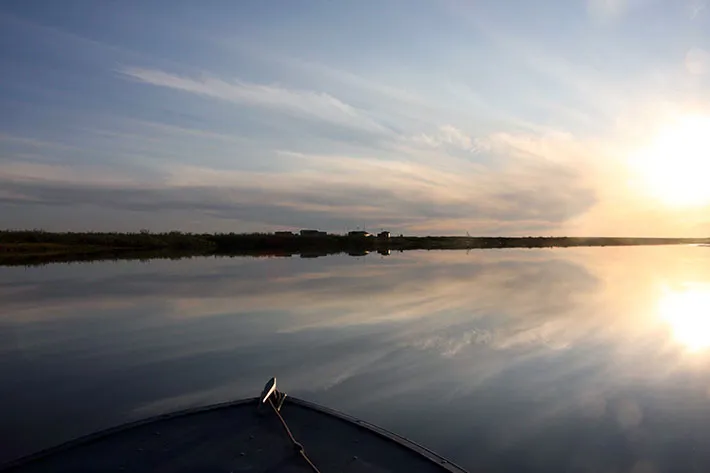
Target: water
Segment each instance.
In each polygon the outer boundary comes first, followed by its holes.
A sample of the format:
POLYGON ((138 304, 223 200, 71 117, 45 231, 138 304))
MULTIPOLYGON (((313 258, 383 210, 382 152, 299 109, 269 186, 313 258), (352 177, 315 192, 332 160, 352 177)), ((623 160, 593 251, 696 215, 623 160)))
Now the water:
POLYGON ((471 470, 533 472, 618 472, 709 471, 710 460, 710 247, 640 247, 542 250, 495 250, 403 253, 390 256, 252 259, 248 258, 54 265, 35 268, 0 268, 0 462, 107 426, 175 409, 256 395, 272 374, 286 392, 339 409, 414 439, 471 470))

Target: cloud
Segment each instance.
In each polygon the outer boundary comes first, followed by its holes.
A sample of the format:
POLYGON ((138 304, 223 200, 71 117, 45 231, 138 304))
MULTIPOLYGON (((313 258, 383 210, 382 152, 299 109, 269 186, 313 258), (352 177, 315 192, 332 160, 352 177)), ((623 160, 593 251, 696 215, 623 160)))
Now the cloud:
POLYGON ((469 136, 461 130, 451 125, 441 125, 435 133, 431 134, 423 133, 412 138, 413 142, 434 148, 451 147, 460 150, 472 152, 476 151, 477 147, 474 139, 469 136))
POLYGON ((195 77, 176 75, 161 70, 132 67, 125 67, 118 71, 125 76, 147 84, 173 89, 239 104, 263 107, 300 117, 315 119, 343 126, 381 133, 389 133, 388 129, 381 125, 361 111, 328 94, 304 90, 291 89, 277 85, 256 84, 237 80, 230 81, 207 75, 195 77))
MULTIPOLYGON (((64 184, 72 186, 78 183, 90 183, 94 186, 110 185, 124 185, 129 186, 137 182, 134 176, 124 173, 111 172, 104 166, 98 165, 88 166, 78 169, 76 167, 58 164, 52 164, 10 161, 3 164, 0 170, 0 181, 19 183, 42 182, 50 184, 64 184)), ((11 188, 7 186, 6 190, 11 188)))
MULTIPOLYGON (((474 233, 488 233, 483 222, 503 222, 553 228, 569 218, 585 211, 594 201, 594 194, 572 168, 559 163, 512 159, 502 168, 462 162, 454 169, 402 161, 336 156, 302 155, 291 152, 292 168, 287 171, 230 171, 190 166, 172 165, 159 182, 132 183, 119 177, 105 178, 100 172, 92 179, 86 171, 83 179, 70 180, 68 173, 57 174, 54 167, 16 167, 27 172, 26 176, 0 171, 0 181, 5 192, 0 201, 7 205, 33 204, 59 207, 90 206, 117 211, 143 212, 157 214, 167 211, 209 216, 214 219, 234 220, 295 227, 314 226, 339 232, 363 222, 372 227, 385 227, 404 232, 413 229, 435 232, 455 227, 459 233, 467 229, 474 233)), ((11 213, 4 222, 12 226, 11 213)))

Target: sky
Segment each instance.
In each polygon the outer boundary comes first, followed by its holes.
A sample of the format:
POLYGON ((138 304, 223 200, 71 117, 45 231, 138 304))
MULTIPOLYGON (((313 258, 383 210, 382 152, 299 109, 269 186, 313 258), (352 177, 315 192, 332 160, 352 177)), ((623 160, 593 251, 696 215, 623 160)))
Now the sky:
POLYGON ((710 11, 701 0, 507 0, 361 0, 163 1, 5 0, 0 7, 0 228, 39 228, 47 230, 258 231, 310 228, 339 232, 360 228, 410 234, 489 235, 710 236, 710 188, 705 181, 710 169, 710 11))

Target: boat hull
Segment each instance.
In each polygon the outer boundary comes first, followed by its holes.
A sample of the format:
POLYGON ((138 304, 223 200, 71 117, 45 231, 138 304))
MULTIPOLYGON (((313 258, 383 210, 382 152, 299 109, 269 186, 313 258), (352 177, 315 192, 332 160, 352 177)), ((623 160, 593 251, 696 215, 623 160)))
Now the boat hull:
MULTIPOLYGON (((76 472, 80 471, 173 472, 313 472, 311 468, 297 452, 275 414, 267 405, 259 407, 259 398, 254 398, 161 415, 93 434, 19 460, 3 468, 2 472, 76 472)), ((281 410, 281 414, 295 437, 321 472, 463 472, 465 471, 418 444, 371 424, 310 402, 288 397, 281 410)))

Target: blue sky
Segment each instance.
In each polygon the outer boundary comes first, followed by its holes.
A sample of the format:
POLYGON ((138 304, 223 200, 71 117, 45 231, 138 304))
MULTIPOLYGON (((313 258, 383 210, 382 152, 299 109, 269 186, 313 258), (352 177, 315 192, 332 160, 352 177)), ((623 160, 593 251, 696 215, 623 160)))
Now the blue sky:
MULTIPOLYGON (((58 2, 25 0, 3 2, 0 7, 0 206, 3 228, 232 231, 311 227, 341 232, 363 225, 406 233, 497 234, 706 234, 710 228, 705 218, 710 196, 697 191, 679 207, 682 184, 660 185, 646 175, 664 175, 677 157, 667 152, 659 159, 660 137, 689 135, 667 130, 690 129, 686 117, 705 117, 710 66, 710 19, 703 3, 655 0, 485 1, 186 1, 58 2)), ((700 173, 698 152, 690 156, 674 183, 700 173)), ((689 140, 705 151, 705 128, 695 126, 689 140)))

